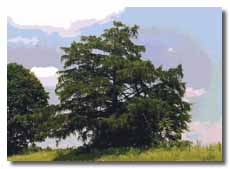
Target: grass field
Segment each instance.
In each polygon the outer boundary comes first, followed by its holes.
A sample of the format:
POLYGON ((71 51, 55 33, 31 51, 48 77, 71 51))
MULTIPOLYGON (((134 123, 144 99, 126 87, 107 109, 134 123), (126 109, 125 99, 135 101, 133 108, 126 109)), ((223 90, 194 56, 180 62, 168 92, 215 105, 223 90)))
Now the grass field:
POLYGON ((76 149, 69 149, 45 150, 41 150, 37 152, 29 152, 21 155, 17 155, 8 157, 8 161, 218 161, 222 162, 222 153, 221 144, 216 144, 214 145, 210 145, 205 147, 197 146, 193 146, 189 148, 169 148, 171 149, 163 148, 151 148, 147 149, 127 148, 111 148, 106 150, 100 151, 95 150, 90 153, 86 153, 80 152, 76 149))

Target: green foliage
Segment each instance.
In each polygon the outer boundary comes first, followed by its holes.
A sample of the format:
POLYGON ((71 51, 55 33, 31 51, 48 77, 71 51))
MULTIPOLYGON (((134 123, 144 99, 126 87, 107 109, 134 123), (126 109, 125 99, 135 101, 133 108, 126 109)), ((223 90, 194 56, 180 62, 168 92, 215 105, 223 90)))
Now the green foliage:
MULTIPOLYGON (((42 150, 8 157, 8 161, 79 161, 83 162, 90 161, 146 161, 170 161, 174 162, 179 161, 210 161, 221 162, 223 161, 222 154, 221 144, 214 144, 212 145, 204 146, 200 147, 195 145, 190 147, 186 146, 165 148, 163 145, 156 148, 152 147, 147 149, 125 147, 119 148, 111 148, 104 150, 93 149, 89 150, 80 148, 76 149, 72 149, 42 150)), ((182 142, 179 144, 187 144, 182 142)))
POLYGON ((161 67, 156 68, 150 61, 142 60, 141 55, 145 50, 145 46, 134 44, 132 40, 138 37, 138 26, 129 27, 120 22, 114 22, 113 27, 105 30, 101 36, 83 36, 79 42, 73 42, 70 47, 63 47, 65 54, 61 57, 64 64, 64 70, 59 72, 59 79, 56 91, 61 101, 60 110, 68 112, 66 115, 59 114, 65 119, 56 133, 56 136, 64 138, 71 133, 78 132, 81 138, 85 141, 90 139, 90 144, 95 147, 103 148, 108 147, 132 146, 136 147, 149 146, 156 144, 162 141, 181 140, 181 133, 187 129, 187 124, 191 118, 188 113, 192 105, 182 100, 185 92, 185 84, 182 80, 183 76, 182 66, 165 70, 161 67))
POLYGON ((45 91, 42 85, 32 72, 26 69, 22 66, 15 63, 12 63, 7 66, 7 111, 7 128, 8 154, 14 154, 20 152, 27 147, 29 143, 34 143, 34 141, 40 141, 45 138, 41 134, 41 127, 40 125, 47 117, 41 109, 41 108, 46 107, 48 103, 47 98, 48 100, 48 95, 45 91))

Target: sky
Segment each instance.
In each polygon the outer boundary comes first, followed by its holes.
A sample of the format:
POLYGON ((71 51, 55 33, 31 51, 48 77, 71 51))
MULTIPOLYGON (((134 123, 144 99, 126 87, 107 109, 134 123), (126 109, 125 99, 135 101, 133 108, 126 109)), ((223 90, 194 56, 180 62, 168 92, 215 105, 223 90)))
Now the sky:
MULTIPOLYGON (((78 41, 81 35, 100 35, 104 29, 111 27, 113 20, 121 21, 129 25, 136 24, 140 26, 139 35, 135 42, 146 46, 146 50, 142 58, 150 60, 157 66, 161 65, 166 69, 177 65, 182 64, 184 71, 184 80, 186 83, 186 91, 184 99, 193 104, 191 113, 192 117, 192 121, 190 124, 190 132, 184 133, 183 138, 194 141, 198 140, 205 144, 222 141, 222 31, 222 13, 221 8, 147 8, 129 7, 125 8, 119 1, 116 5, 111 5, 106 3, 98 9, 88 6, 87 2, 75 8, 70 6, 66 13, 60 14, 61 3, 52 11, 52 15, 45 16, 40 16, 36 8, 31 8, 19 14, 17 10, 11 13, 8 18, 8 62, 16 62, 22 64, 33 72, 40 79, 46 90, 50 92, 50 103, 58 103, 58 99, 54 92, 57 81, 56 71, 63 69, 60 59, 62 52, 59 47, 70 45, 73 40, 78 41), (84 10, 87 5, 88 10, 84 10)), ((61 144, 71 146, 70 141, 64 141, 61 144)), ((44 145, 51 144, 50 141, 41 144, 44 145)), ((49 10, 50 9, 46 6, 43 11, 49 10)), ((35 6, 40 4, 33 4, 35 6)))

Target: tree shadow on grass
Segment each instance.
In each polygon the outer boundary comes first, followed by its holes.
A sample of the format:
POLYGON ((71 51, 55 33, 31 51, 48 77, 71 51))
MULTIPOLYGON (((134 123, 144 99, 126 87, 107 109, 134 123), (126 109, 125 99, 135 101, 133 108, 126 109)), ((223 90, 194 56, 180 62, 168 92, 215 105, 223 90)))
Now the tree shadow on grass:
MULTIPOLYGON (((129 148, 117 148, 101 149, 97 149, 83 150, 80 148, 76 149, 71 149, 67 152, 65 152, 59 151, 57 157, 53 160, 56 161, 74 161, 87 162, 91 162, 99 160, 101 157, 106 156, 115 156, 124 155, 130 152, 131 149, 129 148)), ((139 153, 140 152, 136 150, 135 153, 139 153)), ((111 160, 107 160, 105 161, 109 161, 111 160)), ((113 161, 112 158, 111 161, 113 161)))

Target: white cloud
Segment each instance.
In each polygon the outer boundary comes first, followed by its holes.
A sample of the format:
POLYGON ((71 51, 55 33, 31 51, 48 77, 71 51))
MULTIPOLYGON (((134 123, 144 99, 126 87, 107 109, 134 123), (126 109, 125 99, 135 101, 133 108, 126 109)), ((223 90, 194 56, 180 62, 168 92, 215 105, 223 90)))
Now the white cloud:
POLYGON ((23 25, 27 25, 48 26, 61 27, 66 29, 70 27, 71 23, 75 21, 83 20, 87 20, 91 19, 100 20, 104 19, 107 16, 113 13, 118 13, 125 8, 125 3, 121 0, 114 1, 112 0, 102 0, 98 1, 86 0, 79 2, 74 1, 76 0, 67 0, 69 1, 64 0, 52 1, 42 0, 38 1, 24 0, 16 1, 12 0, 8 0, 6 3, 9 9, 8 16, 12 17, 15 22, 23 25))
POLYGON ((37 77, 47 77, 56 76, 56 74, 58 70, 56 67, 51 66, 49 67, 32 67, 31 70, 37 77))
POLYGON ((176 52, 175 49, 170 47, 169 49, 168 47, 168 52, 171 53, 175 53, 176 52))
POLYGON ((58 79, 57 73, 58 69, 55 67, 49 66, 51 67, 35 67, 31 68, 31 73, 32 71, 35 75, 41 82, 45 87, 55 87, 58 81, 57 77, 58 79))
POLYGON ((222 142, 222 123, 220 119, 219 121, 213 122, 205 122, 195 121, 190 123, 189 125, 190 131, 183 134, 183 139, 186 140, 190 140, 194 142, 194 143, 197 141, 201 142, 201 144, 206 144, 222 142))
POLYGON ((185 96, 186 97, 188 98, 200 96, 204 94, 206 92, 204 88, 199 89, 195 89, 191 87, 187 87, 186 89, 185 96))
POLYGON ((15 23, 15 19, 14 21, 11 17, 8 17, 8 23, 14 26, 15 27, 22 29, 39 29, 50 34, 55 33, 53 32, 58 32, 60 36, 65 37, 70 37, 77 36, 81 34, 81 29, 85 28, 86 27, 91 26, 94 24, 102 24, 111 20, 115 20, 115 19, 118 15, 117 13, 113 13, 111 14, 106 16, 105 18, 101 19, 94 19, 78 20, 70 24, 69 28, 60 27, 52 26, 43 26, 33 25, 32 23, 29 25, 20 25, 19 23, 15 23))
POLYGON ((39 41, 36 37, 28 38, 26 38, 19 36, 18 37, 12 38, 8 40, 8 42, 15 43, 22 43, 26 45, 32 44, 31 45, 35 46, 39 41))

